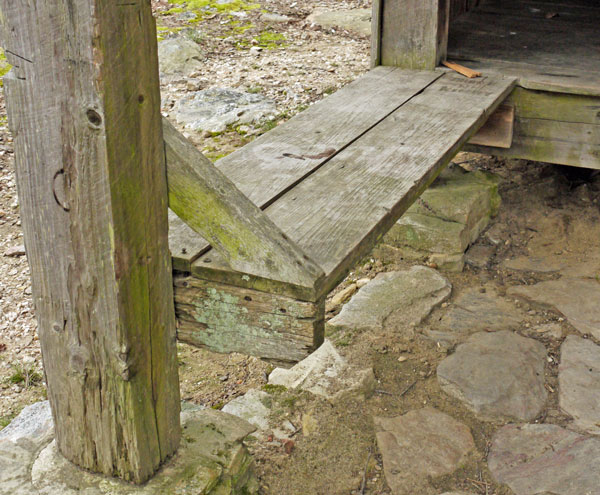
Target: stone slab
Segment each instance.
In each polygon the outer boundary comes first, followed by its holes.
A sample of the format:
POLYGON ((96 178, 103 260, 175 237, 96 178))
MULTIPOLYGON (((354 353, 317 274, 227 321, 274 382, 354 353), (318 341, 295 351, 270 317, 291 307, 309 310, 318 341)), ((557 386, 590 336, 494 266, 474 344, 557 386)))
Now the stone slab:
POLYGON ((445 392, 459 399, 482 419, 513 419, 528 421, 536 417, 541 411, 547 399, 547 392, 544 386, 544 372, 546 357, 545 347, 538 341, 520 336, 510 331, 500 331, 492 333, 484 332, 472 335, 465 343, 458 346, 456 352, 443 360, 437 368, 438 381, 445 392))
POLYGON ((345 29, 366 36, 371 36, 371 9, 343 9, 332 11, 314 11, 307 19, 307 21, 324 27, 345 29))
POLYGON ((213 409, 187 408, 182 414, 182 440, 181 445, 174 457, 166 463, 150 481, 140 486, 81 470, 61 456, 53 439, 53 427, 40 412, 48 406, 36 405, 41 422, 15 420, 17 425, 9 428, 9 433, 0 439, 0 495, 54 495, 58 494, 65 495, 199 495, 211 493, 222 495, 257 493, 258 485, 253 473, 252 460, 242 442, 256 428, 240 418, 213 409), (15 431, 23 431, 23 436, 15 436, 15 431))
POLYGON ((433 493, 428 478, 452 473, 466 461, 469 454, 475 447, 469 428, 451 417, 435 409, 429 407, 424 409, 410 411, 404 415, 392 418, 374 417, 378 447, 382 455, 386 480, 394 495, 408 495, 433 493))
POLYGON ((370 396, 375 388, 375 379, 372 368, 358 369, 350 365, 337 351, 331 342, 327 340, 312 354, 289 369, 277 368, 270 373, 269 384, 283 386, 289 389, 301 389, 332 400, 336 400, 353 393, 370 396))
POLYGON ((533 424, 517 425, 505 425, 494 435, 488 459, 489 470, 497 482, 508 485, 516 495, 600 495, 600 439, 596 437, 588 437, 555 425, 545 424, 537 425, 533 424))
POLYGON ((419 324, 429 315, 433 308, 448 299, 451 293, 451 285, 449 281, 435 270, 422 266, 413 266, 409 270, 384 273, 379 274, 365 286, 344 306, 339 314, 329 322, 330 326, 337 328, 361 331, 375 331, 382 330, 387 323, 399 327, 419 324))
POLYGON ((561 278, 561 279, 542 282, 531 286, 522 286, 512 287, 506 292, 512 296, 517 296, 560 312, 578 330, 584 334, 590 334, 600 340, 600 282, 592 278, 561 278))
POLYGON ((269 427, 270 405, 270 396, 266 392, 254 389, 252 389, 242 396, 236 398, 227 403, 222 409, 223 412, 239 417, 249 422, 260 430, 267 430, 269 427))
POLYGON ((164 75, 180 75, 184 76, 192 72, 201 68, 204 55, 199 45, 190 39, 183 37, 178 37, 160 41, 158 43, 159 71, 164 75))
POLYGON ((561 347, 561 359, 559 367, 559 403, 562 410, 573 417, 575 426, 589 433, 600 435, 600 347, 593 342, 570 334, 561 347))

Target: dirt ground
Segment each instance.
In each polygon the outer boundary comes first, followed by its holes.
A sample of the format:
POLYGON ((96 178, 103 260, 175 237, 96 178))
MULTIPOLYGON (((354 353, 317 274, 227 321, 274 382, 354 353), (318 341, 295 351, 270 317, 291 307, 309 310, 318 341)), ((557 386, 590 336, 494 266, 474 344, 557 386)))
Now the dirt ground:
MULTIPOLYGON (((600 252, 600 173, 592 171, 517 160, 508 160, 461 153, 453 160, 467 169, 484 169, 500 175, 501 211, 477 243, 495 248, 489 263, 481 268, 467 266, 461 274, 446 274, 453 287, 452 298, 415 329, 387 327, 380 334, 336 334, 330 336, 350 361, 372 365, 378 382, 375 396, 365 400, 352 398, 333 404, 306 393, 294 393, 266 386, 274 396, 276 414, 289 420, 298 431, 287 447, 276 441, 258 441, 251 444, 263 494, 389 494, 374 439, 373 416, 394 416, 429 404, 469 425, 478 449, 462 469, 452 475, 430 481, 439 493, 454 489, 480 494, 509 495, 512 491, 493 482, 485 463, 492 435, 502 423, 480 421, 458 401, 441 392, 435 374, 436 366, 451 351, 422 335, 451 306, 457 294, 469 287, 492 288, 503 298, 509 286, 535 283, 558 275, 502 269, 502 261, 518 255, 559 256, 584 269, 591 253, 600 252)), ((268 0, 260 2, 260 8, 243 10, 248 15, 240 20, 223 9, 191 24, 168 10, 181 6, 155 1, 160 36, 167 37, 192 29, 206 56, 203 69, 193 80, 196 87, 231 87, 259 92, 276 100, 280 114, 275 121, 239 132, 233 129, 219 135, 192 135, 188 136, 213 160, 237 148, 368 70, 369 40, 352 33, 313 26, 305 20, 314 9, 368 8, 366 2, 268 0), (290 17, 288 22, 267 22, 261 18, 262 10, 290 17)), ((23 245, 14 175, 12 144, 2 97, 0 99, 0 429, 25 406, 46 397, 26 257, 16 247, 23 245)), ((182 399, 217 408, 252 388, 264 388, 272 367, 255 358, 239 355, 221 355, 179 344, 179 359, 182 399)), ((521 334, 542 341, 551 357, 546 367, 549 401, 537 421, 565 424, 569 420, 557 406, 557 381, 558 349, 565 335, 577 332, 558 314, 511 299, 527 314, 521 334), (540 324, 555 321, 563 331, 562 339, 535 331, 540 324)), ((399 268, 371 256, 359 264, 338 290, 355 280, 399 268)), ((172 80, 163 85, 163 112, 167 116, 174 102, 190 90, 189 80, 172 80)))

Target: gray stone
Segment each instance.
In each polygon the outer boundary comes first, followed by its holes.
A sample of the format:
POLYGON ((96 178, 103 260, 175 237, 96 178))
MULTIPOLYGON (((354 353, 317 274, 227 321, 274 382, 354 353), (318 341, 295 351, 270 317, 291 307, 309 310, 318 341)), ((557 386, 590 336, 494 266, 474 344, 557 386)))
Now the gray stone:
POLYGON ((586 437, 555 425, 545 424, 526 424, 524 425, 505 425, 494 436, 488 459, 488 464, 493 477, 500 483, 508 485, 516 495, 600 495, 600 439, 593 437, 586 437))
POLYGON ((570 334, 561 347, 561 359, 559 369, 559 401, 561 409, 572 416, 577 427, 587 432, 600 435, 600 347, 591 341, 570 334))
POLYGON ((285 15, 278 14, 274 13, 270 13, 266 12, 261 14, 261 19, 266 22, 277 23, 283 23, 288 22, 292 19, 291 18, 285 15))
POLYGON ((17 245, 7 249, 4 254, 5 256, 10 257, 18 257, 23 256, 26 254, 25 247, 24 245, 17 245))
POLYGON ((550 308, 562 313, 574 327, 584 334, 590 334, 600 340, 600 284, 596 279, 574 278, 560 278, 562 279, 542 282, 531 286, 519 286, 510 288, 507 293, 513 296, 517 296, 550 308))
POLYGON ((435 270, 422 266, 413 266, 409 270, 378 274, 374 279, 365 286, 345 305, 340 313, 329 322, 330 326, 341 329, 365 330, 370 331, 381 330, 387 324, 398 326, 418 325, 429 315, 433 308, 448 299, 451 293, 451 285, 448 280, 435 270))
POLYGON ((496 247, 490 245, 478 244, 470 247, 467 251, 465 255, 465 263, 470 266, 481 269, 488 267, 496 251, 496 247))
POLYGON ((242 396, 234 399, 225 405, 222 409, 223 412, 242 418, 261 430, 267 430, 269 427, 270 403, 270 396, 266 392, 254 389, 252 389, 242 396))
POLYGON ((53 433, 53 420, 50 405, 48 401, 42 401, 25 407, 21 412, 10 424, 0 431, 0 442, 5 441, 15 442, 26 440, 41 445, 48 442, 53 433))
POLYGON ((473 288, 461 293, 434 327, 425 331, 425 334, 436 340, 443 340, 450 345, 454 345, 470 334, 482 331, 493 331, 517 329, 523 320, 524 315, 515 305, 498 296, 492 289, 487 288, 485 293, 481 293, 479 289, 473 288))
POLYGON ((370 36, 371 32, 371 9, 350 9, 346 10, 324 11, 317 11, 311 14, 307 19, 307 21, 324 27, 345 29, 366 36, 370 36))
POLYGON ((270 373, 269 383, 273 385, 280 385, 290 389, 301 389, 332 400, 336 400, 349 394, 356 393, 368 396, 372 394, 375 386, 375 380, 372 368, 358 369, 348 363, 337 351, 328 339, 312 354, 289 369, 277 368, 270 373))
POLYGON ((52 437, 52 433, 48 434, 46 412, 48 408, 45 404, 35 406, 36 415, 25 422, 19 420, 0 441, 0 495, 30 494, 43 495, 138 495, 175 494, 184 495, 212 492, 225 495, 257 492, 258 486, 252 470, 252 460, 243 443, 244 439, 256 428, 240 418, 219 411, 189 407, 182 414, 182 442, 177 452, 147 484, 137 486, 112 478, 83 471, 61 456, 52 437), (35 426, 37 420, 41 421, 41 425, 35 426))
POLYGON ((276 116, 276 107, 274 102, 259 94, 244 93, 225 88, 214 88, 197 92, 193 95, 189 95, 179 100, 175 107, 175 117, 178 123, 183 124, 185 128, 196 131, 219 132, 225 131, 228 125, 249 124, 259 122, 276 116))
POLYGON ((158 41, 158 48, 159 66, 161 74, 169 76, 177 74, 182 75, 186 75, 201 68, 204 55, 198 44, 188 38, 182 37, 179 37, 158 41))
POLYGON ((475 241, 488 224, 491 217, 497 213, 500 202, 497 177, 480 171, 466 172, 459 167, 448 167, 407 211, 398 222, 384 237, 383 243, 400 249, 406 259, 426 259, 449 271, 461 271, 464 264, 464 253, 468 246, 475 241))
POLYGON ((392 418, 374 417, 378 448, 382 455, 386 480, 394 495, 407 495, 433 493, 428 478, 452 473, 466 461, 469 453, 476 447, 468 427, 439 411, 429 407, 424 409, 410 411, 404 415, 392 418))
POLYGON ((544 386, 544 372, 546 357, 546 351, 543 345, 535 340, 523 337, 509 331, 500 331, 493 333, 482 332, 471 336, 465 343, 458 346, 456 352, 442 361, 437 370, 438 381, 444 391, 460 400, 480 417, 484 419, 515 419, 525 421, 535 418, 543 408, 547 397, 547 392, 544 386))

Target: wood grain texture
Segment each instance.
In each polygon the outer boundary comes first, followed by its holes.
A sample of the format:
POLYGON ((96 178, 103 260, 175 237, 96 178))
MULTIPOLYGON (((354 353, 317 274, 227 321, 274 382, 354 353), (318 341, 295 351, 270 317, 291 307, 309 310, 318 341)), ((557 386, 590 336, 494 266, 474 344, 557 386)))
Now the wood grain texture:
POLYGON ((321 269, 310 260, 308 256, 289 240, 258 207, 242 194, 226 177, 164 118, 163 127, 167 165, 167 176, 169 196, 169 206, 174 213, 196 232, 202 235, 226 260, 233 269, 240 272, 302 286, 313 287, 324 275, 321 269))
POLYGON ((479 131, 470 138, 469 144, 490 146, 504 148, 510 148, 512 144, 514 130, 515 110, 513 105, 502 104, 498 108, 489 118, 479 131))
POLYGON ((432 70, 446 57, 447 49, 450 0, 382 0, 380 57, 382 66, 394 66, 409 69, 419 69, 432 70))
POLYGON ((291 298, 199 279, 188 276, 176 276, 175 281, 175 305, 179 323, 178 336, 179 340, 197 346, 204 347, 216 352, 238 352, 289 365, 305 358, 324 341, 324 299, 316 303, 298 301, 291 298))
POLYGON ((587 7, 567 2, 518 2, 512 0, 490 3, 496 6, 495 10, 489 8, 490 2, 483 2, 480 6, 452 23, 449 36, 448 56, 454 60, 462 61, 471 68, 484 72, 492 72, 519 77, 519 84, 527 88, 579 94, 600 95, 600 52, 597 48, 600 44, 600 5, 587 7), (542 9, 545 13, 552 11, 559 13, 557 17, 549 19, 542 15, 528 16, 517 13, 523 9, 542 9))
POLYGON ((179 443, 179 400, 171 265, 167 242, 167 195, 165 166, 163 157, 155 26, 149 1, 134 0, 121 4, 96 0, 49 0, 42 2, 0 0, 0 27, 6 55, 14 69, 5 79, 9 120, 14 139, 22 222, 32 276, 32 290, 57 443, 64 457, 85 468, 140 483, 149 478, 164 460, 174 453, 179 443))
POLYGON ((313 257, 325 271, 327 278, 321 289, 321 294, 327 293, 340 281, 354 263, 367 254, 376 242, 397 220, 511 91, 515 84, 515 80, 498 76, 469 79, 454 73, 447 73, 387 118, 266 210, 275 223, 313 257))
POLYGON ((384 0, 373 0, 372 3, 371 32, 371 40, 370 63, 371 69, 381 65, 381 41, 383 4, 384 0))
MULTIPOLYGON (((217 162, 217 167, 251 202, 263 209, 296 184, 312 173, 356 139, 391 113, 415 94, 440 77, 440 73, 404 71, 386 67, 378 67, 325 99, 313 105, 287 122, 217 162)), ((182 266, 189 260, 179 257, 177 246, 172 246, 174 261, 182 266)), ((209 242, 198 242, 193 254, 204 252, 209 246, 209 242)))
POLYGON ((169 246, 172 257, 173 270, 189 272, 192 263, 202 254, 210 249, 205 239, 191 228, 169 208, 168 220, 169 218, 169 246), (204 250, 198 250, 199 245, 207 245, 204 250))

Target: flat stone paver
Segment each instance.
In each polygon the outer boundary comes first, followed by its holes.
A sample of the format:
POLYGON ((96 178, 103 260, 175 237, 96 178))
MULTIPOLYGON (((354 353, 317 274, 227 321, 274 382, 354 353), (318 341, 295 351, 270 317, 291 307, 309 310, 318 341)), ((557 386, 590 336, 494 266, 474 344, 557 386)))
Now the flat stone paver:
POLYGON ((545 424, 538 425, 526 424, 524 425, 505 425, 494 435, 488 459, 488 465, 492 475, 497 482, 508 485, 516 495, 600 495, 600 438, 582 435, 555 425, 545 424))
POLYGON ((433 330, 426 330, 425 333, 436 340, 441 340, 454 344, 473 333, 484 331, 515 330, 519 327, 524 318, 523 313, 512 303, 502 298, 489 289, 483 294, 479 288, 470 288, 458 296, 449 307, 439 323, 435 324, 433 330))
POLYGON ((590 334, 600 340, 600 284, 596 279, 580 278, 562 278, 557 280, 547 281, 530 286, 519 286, 510 288, 507 293, 513 296, 517 296, 553 309, 563 314, 574 327, 584 334, 590 334))
POLYGON ((446 414, 429 407, 423 409, 411 411, 403 415, 392 418, 374 417, 378 448, 382 455, 386 480, 394 495, 435 494, 427 478, 452 473, 466 461, 468 455, 475 447, 469 428, 446 414))
POLYGON ((375 331, 383 329, 386 321, 390 320, 397 326, 418 324, 429 315, 433 308, 445 301, 451 295, 451 285, 449 281, 435 270, 424 266, 413 266, 409 270, 384 273, 378 275, 358 292, 342 309, 339 315, 329 321, 329 325, 336 328, 366 331, 375 331))
POLYGON ((344 9, 332 11, 317 11, 311 14, 307 19, 307 21, 324 27, 344 29, 367 36, 371 36, 371 18, 372 14, 371 9, 344 9))
POLYGON ((561 347, 561 356, 559 370, 559 403, 562 410, 572 416, 576 426, 587 432, 600 435, 600 347, 593 342, 570 334, 561 347))
POLYGON ((544 386, 544 372, 546 357, 545 347, 538 341, 520 336, 510 331, 500 331, 491 333, 484 332, 473 335, 465 343, 458 346, 455 353, 449 356, 440 363, 437 370, 438 381, 445 392, 459 399, 470 409, 483 419, 513 419, 528 421, 536 417, 541 411, 547 399, 547 392, 544 386))

